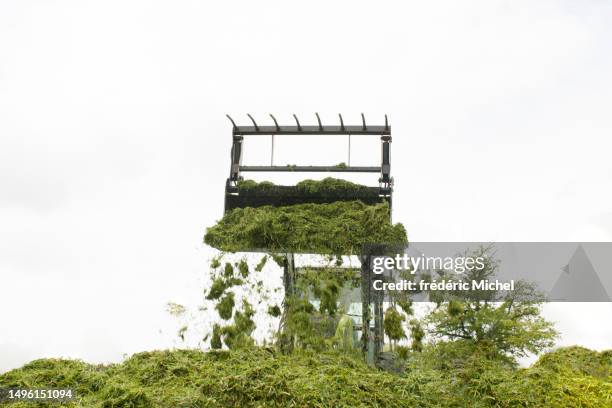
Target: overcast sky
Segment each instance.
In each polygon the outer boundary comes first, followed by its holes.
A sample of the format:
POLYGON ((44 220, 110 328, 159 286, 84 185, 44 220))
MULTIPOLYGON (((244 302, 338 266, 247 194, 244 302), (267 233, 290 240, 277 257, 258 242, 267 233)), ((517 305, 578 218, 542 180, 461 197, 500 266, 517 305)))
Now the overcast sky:
MULTIPOLYGON (((230 126, 225 112, 246 125, 248 111, 261 123, 270 124, 269 111, 282 123, 289 123, 296 112, 305 124, 315 123, 314 112, 319 112, 324 122, 337 124, 337 112, 343 112, 346 123, 359 123, 363 111, 370 123, 381 123, 388 113, 394 135, 392 170, 395 180, 394 221, 405 223, 411 241, 612 241, 612 3, 605 1, 421 1, 417 2, 313 1, 50 1, 0 1, 0 372, 39 357, 66 356, 94 362, 119 361, 125 353, 176 346, 174 322, 163 309, 168 300, 196 306, 201 298, 201 282, 210 253, 201 242, 204 230, 222 215, 224 183, 229 171, 230 126)), ((560 344, 580 344, 597 349, 612 348, 611 304, 591 305, 553 305, 545 311, 564 333, 560 344)), ((338 163, 346 160, 346 140, 280 142, 275 158, 279 164, 338 163)), ((247 146, 246 162, 268 163, 269 140, 247 146)), ((378 146, 371 149, 355 140, 354 163, 378 160, 378 146)))

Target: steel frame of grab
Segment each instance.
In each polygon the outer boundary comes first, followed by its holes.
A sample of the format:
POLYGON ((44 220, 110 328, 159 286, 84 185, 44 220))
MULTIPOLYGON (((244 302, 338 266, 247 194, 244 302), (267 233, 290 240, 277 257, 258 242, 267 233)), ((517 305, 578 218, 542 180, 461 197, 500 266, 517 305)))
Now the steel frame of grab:
POLYGON ((230 176, 228 180, 228 186, 236 183, 240 180, 241 172, 337 172, 380 173, 379 184, 387 190, 392 186, 392 179, 390 175, 390 155, 391 131, 386 114, 384 125, 366 125, 365 114, 361 114, 363 124, 359 125, 344 126, 343 115, 339 114, 340 126, 324 126, 317 112, 317 126, 302 126, 295 114, 293 116, 296 122, 296 126, 280 126, 274 116, 270 115, 274 122, 274 126, 259 126, 253 117, 248 113, 249 118, 253 124, 252 126, 238 126, 230 116, 226 115, 232 124, 232 143, 230 176), (326 135, 331 136, 344 135, 348 136, 359 135, 378 136, 381 140, 381 165, 369 167, 363 166, 273 166, 274 136, 296 136, 313 135, 326 135), (245 136, 272 136, 272 153, 270 166, 242 166, 242 143, 245 136))

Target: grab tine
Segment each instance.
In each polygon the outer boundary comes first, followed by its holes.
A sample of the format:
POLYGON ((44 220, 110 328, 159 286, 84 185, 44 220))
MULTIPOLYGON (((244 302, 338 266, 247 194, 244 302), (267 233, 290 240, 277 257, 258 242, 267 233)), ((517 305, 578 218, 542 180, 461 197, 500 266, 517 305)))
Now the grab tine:
POLYGON ((318 113, 316 111, 315 114, 316 115, 319 127, 319 130, 323 131, 323 127, 318 113))
POLYGON ((237 129, 237 125, 236 124, 229 114, 226 114, 226 116, 231 122, 233 126, 233 130, 236 130, 237 129))
POLYGON ((277 131, 280 131, 280 126, 279 126, 277 121, 275 117, 271 114, 268 115, 273 119, 273 120, 275 124, 275 126, 277 131))
POLYGON ((299 121, 296 115, 294 113, 293 116, 295 120, 297 125, 298 131, 302 131, 302 129, 299 121))
POLYGON ((257 131, 259 131, 259 128, 256 122, 253 117, 252 117, 250 113, 249 115, 247 112, 247 115, 253 123, 256 130, 257 131))

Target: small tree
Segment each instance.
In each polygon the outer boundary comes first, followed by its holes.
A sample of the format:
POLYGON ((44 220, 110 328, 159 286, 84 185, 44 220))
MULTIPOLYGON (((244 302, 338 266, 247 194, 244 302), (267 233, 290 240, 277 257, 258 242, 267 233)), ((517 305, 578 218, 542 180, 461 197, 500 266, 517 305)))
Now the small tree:
MULTIPOLYGON (((528 353, 537 353, 553 345, 558 334, 552 323, 545 320, 541 315, 541 305, 545 299, 531 284, 517 281, 515 290, 502 296, 498 293, 487 293, 467 292, 448 300, 438 299, 438 306, 426 319, 431 337, 441 340, 462 342, 464 350, 476 348, 492 359, 499 358, 512 363, 516 363, 516 358, 524 356, 528 353)), ((482 247, 465 256, 482 257, 485 261, 482 269, 467 273, 467 280, 479 280, 494 277, 501 263, 492 256, 492 247, 482 247)))

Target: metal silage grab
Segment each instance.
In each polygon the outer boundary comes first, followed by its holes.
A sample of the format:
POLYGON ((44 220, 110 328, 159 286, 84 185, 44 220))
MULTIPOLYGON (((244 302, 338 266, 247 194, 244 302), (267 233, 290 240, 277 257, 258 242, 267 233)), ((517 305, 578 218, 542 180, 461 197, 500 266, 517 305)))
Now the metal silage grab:
MULTIPOLYGON (((330 196, 303 195, 293 186, 276 186, 287 194, 264 193, 259 192, 255 195, 240 190, 239 183, 243 178, 242 174, 246 172, 255 172, 259 173, 278 172, 308 173, 313 172, 356 173, 379 173, 378 186, 369 186, 372 196, 358 198, 368 204, 387 201, 391 209, 392 202, 393 184, 390 161, 391 127, 385 114, 383 125, 367 125, 364 113, 361 114, 361 125, 345 125, 342 115, 338 114, 339 121, 338 125, 323 125, 319 114, 315 113, 317 125, 302 126, 296 114, 292 115, 296 125, 280 125, 274 115, 270 114, 273 125, 259 125, 251 114, 247 114, 252 125, 238 126, 231 116, 225 115, 232 123, 231 166, 225 189, 225 213, 235 208, 256 207, 267 205, 276 206, 310 203, 324 203, 336 201, 349 201, 357 198, 348 194, 342 196, 328 197, 330 196), (331 137, 346 136, 348 143, 348 161, 346 165, 324 166, 297 166, 275 165, 274 147, 276 137, 307 136, 310 135, 322 135, 331 137), (380 137, 381 146, 379 166, 351 166, 351 139, 352 135, 380 137), (244 137, 267 137, 271 137, 270 165, 242 166, 244 137)), ((361 332, 362 349, 369 362, 373 363, 378 353, 382 351, 384 337, 383 333, 382 310, 383 300, 381 295, 371 289, 369 266, 369 254, 362 254, 360 258, 362 265, 362 284, 361 299, 362 311, 361 322, 356 326, 361 332), (373 318, 374 327, 369 326, 373 318)), ((284 278, 285 294, 294 293, 295 271, 293 254, 287 254, 284 269, 284 278)))

